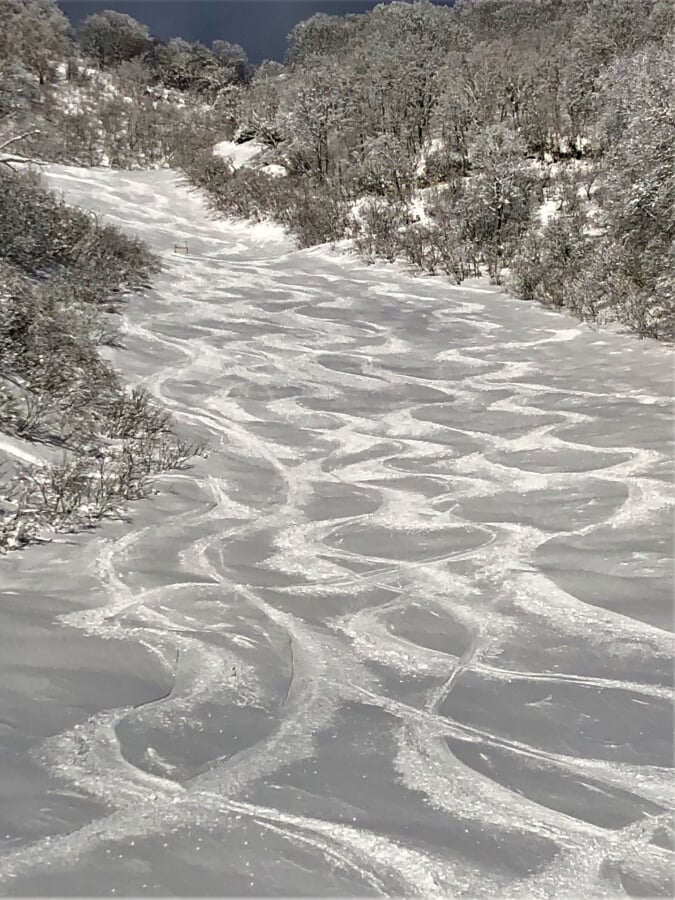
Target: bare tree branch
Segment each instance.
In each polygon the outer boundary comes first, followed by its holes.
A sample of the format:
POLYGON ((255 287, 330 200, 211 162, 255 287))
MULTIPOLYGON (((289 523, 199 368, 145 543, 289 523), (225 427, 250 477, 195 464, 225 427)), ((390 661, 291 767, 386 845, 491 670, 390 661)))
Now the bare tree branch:
POLYGON ((15 171, 14 164, 33 164, 41 167, 45 164, 37 159, 22 157, 10 157, 6 158, 0 158, 0 164, 4 165, 12 171, 15 171))
MULTIPOLYGON (((4 165, 12 171, 15 171, 14 164, 33 164, 41 167, 44 164, 39 161, 29 157, 11 156, 5 156, 0 159, 0 164, 4 165)), ((31 136, 36 135, 41 133, 39 129, 34 129, 12 137, 0 144, 0 154, 6 148, 12 144, 31 136)))
POLYGON ((10 145, 24 139, 24 138, 35 135, 40 134, 40 129, 34 129, 12 137, 0 144, 0 152, 10 145))

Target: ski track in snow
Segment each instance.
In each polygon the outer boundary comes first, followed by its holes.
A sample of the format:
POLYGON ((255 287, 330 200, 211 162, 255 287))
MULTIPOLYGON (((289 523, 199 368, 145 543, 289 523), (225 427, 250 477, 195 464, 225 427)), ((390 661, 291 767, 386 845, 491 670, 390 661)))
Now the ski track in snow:
POLYGON ((475 284, 460 287, 317 249, 297 252, 275 228, 214 221, 171 172, 125 173, 49 166, 48 181, 73 201, 149 241, 165 266, 148 295, 130 300, 115 364, 172 410, 185 433, 210 442, 210 458, 163 479, 165 494, 133 507, 131 522, 13 555, 2 562, 6 609, 23 625, 3 668, 0 694, 16 685, 0 713, 8 776, 0 781, 0 886, 6 894, 267 894, 556 897, 670 894, 672 783, 671 521, 673 501, 669 352, 658 345, 591 329, 475 284), (40 698, 51 710, 42 729, 31 711, 40 698), (173 244, 186 239, 191 256, 174 256, 173 244))

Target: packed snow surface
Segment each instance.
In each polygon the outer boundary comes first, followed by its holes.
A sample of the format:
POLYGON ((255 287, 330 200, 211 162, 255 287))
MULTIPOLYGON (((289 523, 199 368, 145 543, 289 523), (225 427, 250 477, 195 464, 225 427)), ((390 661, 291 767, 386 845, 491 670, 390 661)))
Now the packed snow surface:
POLYGON ((9 555, 0 562, 0 884, 10 895, 380 895, 538 898, 670 894, 669 826, 673 795, 671 512, 673 503, 669 352, 654 343, 593 331, 569 319, 503 296, 478 283, 460 287, 321 250, 296 251, 280 232, 210 219, 198 198, 166 171, 127 174, 48 167, 48 181, 68 198, 147 240, 165 259, 153 291, 130 302, 116 365, 172 409, 186 434, 210 441, 210 457, 162 480, 160 495, 132 507, 130 520, 9 555), (175 256, 172 245, 185 239, 191 254, 175 256))

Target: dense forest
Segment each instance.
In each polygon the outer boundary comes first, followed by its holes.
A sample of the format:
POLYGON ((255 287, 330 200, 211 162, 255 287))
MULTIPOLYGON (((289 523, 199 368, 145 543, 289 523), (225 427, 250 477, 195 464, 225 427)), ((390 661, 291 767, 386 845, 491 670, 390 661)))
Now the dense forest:
POLYGON ((361 15, 315 15, 293 28, 285 61, 250 66, 242 47, 218 39, 209 47, 179 39, 161 43, 132 17, 111 11, 91 16, 74 31, 52 0, 0 0, 0 430, 8 436, 45 442, 68 451, 59 465, 7 472, 0 545, 13 546, 37 533, 43 521, 89 522, 109 512, 120 499, 142 495, 151 473, 186 460, 191 450, 176 439, 171 421, 141 392, 128 392, 98 349, 115 341, 115 312, 128 294, 141 290, 159 264, 141 244, 61 203, 43 187, 28 160, 126 168, 172 166, 205 194, 218 213, 283 223, 304 247, 331 241, 373 260, 390 260, 455 281, 483 274, 517 295, 592 321, 617 323, 644 337, 672 340, 675 328, 675 6, 671 0, 463 0, 452 7, 425 2, 389 2, 361 15), (212 150, 223 139, 255 146, 249 163, 238 167, 212 150))

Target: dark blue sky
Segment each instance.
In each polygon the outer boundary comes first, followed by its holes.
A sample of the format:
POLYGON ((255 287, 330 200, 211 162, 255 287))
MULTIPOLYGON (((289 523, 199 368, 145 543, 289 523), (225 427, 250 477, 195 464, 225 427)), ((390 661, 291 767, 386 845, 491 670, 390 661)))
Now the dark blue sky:
POLYGON ((286 48, 286 36, 296 23, 320 11, 335 15, 364 12, 376 5, 377 0, 56 0, 75 25, 91 13, 109 9, 124 12, 145 23, 153 34, 164 41, 177 36, 192 41, 198 40, 208 44, 215 39, 223 39, 243 46, 252 62, 257 63, 265 58, 282 59, 286 48))

